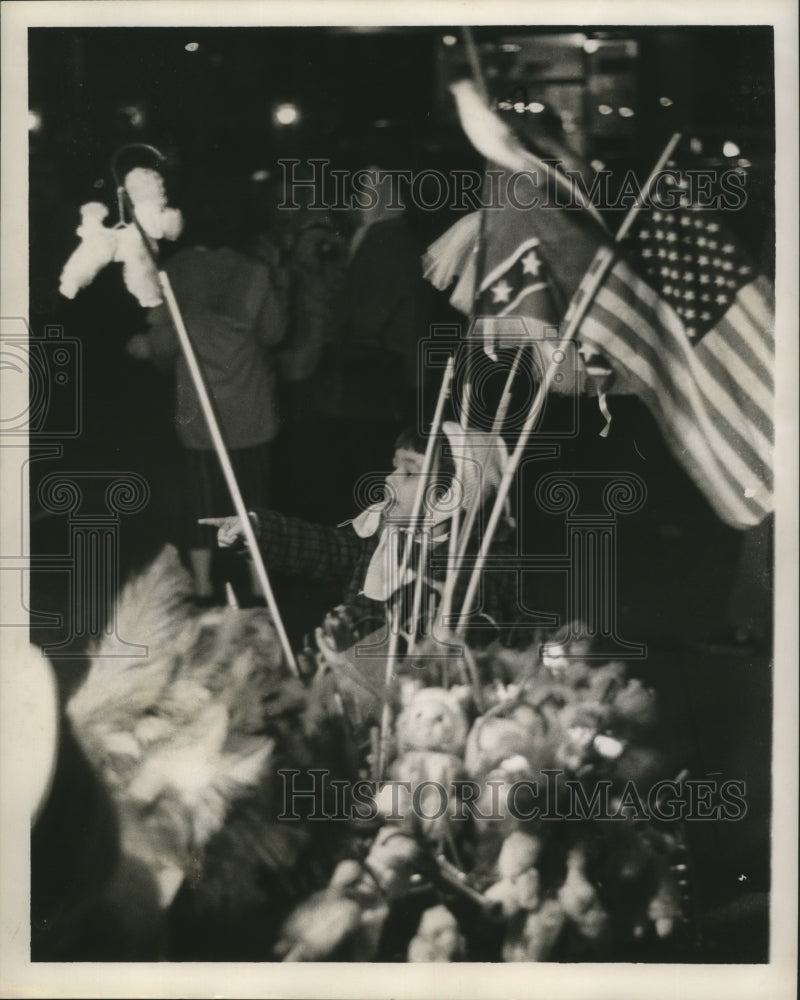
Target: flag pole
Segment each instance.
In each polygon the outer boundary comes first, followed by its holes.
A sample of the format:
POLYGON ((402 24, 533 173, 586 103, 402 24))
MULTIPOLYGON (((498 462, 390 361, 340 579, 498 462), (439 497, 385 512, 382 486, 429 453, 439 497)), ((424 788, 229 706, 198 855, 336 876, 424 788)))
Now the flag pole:
MULTIPOLYGON (((465 514, 463 526, 460 525, 460 508, 455 511, 451 520, 451 529, 448 552, 447 570, 442 599, 436 623, 440 625, 451 615, 455 584, 459 574, 481 502, 481 493, 477 492, 465 514)), ((521 343, 518 347, 508 373, 501 398, 492 424, 491 433, 497 437, 500 433, 511 401, 511 387, 520 365, 525 344, 521 343)))
MULTIPOLYGON (((481 64, 479 52, 471 26, 465 25, 461 28, 468 61, 476 89, 488 107, 489 93, 485 75, 481 64)), ((473 300, 480 294, 480 284, 485 254, 486 208, 481 207, 475 266, 476 283, 473 292, 473 300)), ((469 413, 472 400, 472 346, 467 339, 466 372, 464 391, 464 402, 460 419, 462 427, 466 430, 469 422, 469 413)), ((484 177, 487 171, 489 162, 487 158, 484 163, 484 177)))
MULTIPOLYGON (((551 359, 535 396, 513 453, 507 461, 474 568, 471 575, 459 617, 456 634, 463 638, 466 627, 467 616, 477 593, 481 575, 493 537, 520 461, 554 378, 558 365, 551 359)), ((573 297, 564 320, 565 328, 560 339, 567 341, 574 339, 594 297, 614 262, 616 255, 613 247, 602 247, 597 253, 591 266, 573 297)), ((635 205, 631 208, 615 237, 615 246, 624 239, 647 200, 654 181, 669 159, 681 138, 680 132, 671 137, 650 174, 635 205)))
MULTIPOLYGON (((412 545, 427 488, 427 480, 433 463, 434 451, 443 419, 444 407, 450 393, 454 369, 454 358, 451 354, 444 372, 417 488, 405 538, 399 573, 399 589, 402 591, 412 545)), ((375 780, 382 780, 388 754, 391 713, 389 694, 394 672, 400 634, 400 622, 392 622, 391 596, 386 602, 387 622, 391 625, 384 681, 384 700, 381 719, 377 760, 374 769, 375 780)))
MULTIPOLYGON (((510 367, 500 401, 491 428, 491 434, 499 437, 510 404, 511 396, 511 387, 519 368, 525 345, 520 344, 510 367)), ((459 547, 459 559, 463 559, 468 541, 470 532, 472 531, 480 504, 480 493, 477 493, 465 519, 459 547)))

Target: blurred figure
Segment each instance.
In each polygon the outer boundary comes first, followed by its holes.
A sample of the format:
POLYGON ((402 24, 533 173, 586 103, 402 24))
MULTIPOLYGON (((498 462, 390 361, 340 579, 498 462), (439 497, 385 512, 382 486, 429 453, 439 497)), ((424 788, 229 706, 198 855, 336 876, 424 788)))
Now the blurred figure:
POLYGON ((346 240, 337 230, 329 213, 304 207, 284 213, 290 217, 285 233, 286 266, 288 275, 288 332, 278 360, 288 423, 294 423, 312 408, 314 400, 314 376, 318 369, 325 344, 330 338, 329 330, 335 301, 341 290, 346 264, 346 240))
MULTIPOLYGON (((283 294, 266 265, 242 252, 244 223, 237 191, 211 181, 201 190, 186 213, 188 246, 170 258, 166 268, 209 390, 245 504, 266 503, 269 495, 270 445, 278 431, 277 379, 274 349, 283 339, 286 328, 286 308, 283 294)), ((149 333, 135 335, 128 344, 128 353, 139 359, 150 359, 163 368, 174 366, 176 385, 175 427, 186 458, 185 524, 192 533, 188 541, 188 553, 198 598, 212 600, 212 540, 197 524, 197 519, 230 504, 229 494, 191 377, 166 305, 162 304, 148 314, 149 333)))
POLYGON ((338 306, 335 325, 336 346, 339 353, 340 391, 337 401, 341 415, 366 416, 384 419, 408 417, 414 411, 413 396, 419 384, 417 357, 419 341, 426 336, 429 290, 423 279, 420 252, 407 221, 404 194, 396 176, 373 165, 359 173, 363 182, 354 193, 353 204, 355 229, 350 239, 348 254, 349 261, 338 306))
POLYGON ((349 242, 345 275, 332 312, 329 336, 315 381, 314 402, 320 421, 319 433, 320 451, 335 476, 325 482, 327 509, 333 520, 346 516, 354 500, 349 486, 365 474, 381 468, 397 434, 405 425, 416 420, 420 379, 417 359, 420 340, 427 336, 430 289, 422 277, 420 250, 408 224, 402 191, 396 175, 371 167, 353 174, 352 211, 349 221, 354 226, 349 242))

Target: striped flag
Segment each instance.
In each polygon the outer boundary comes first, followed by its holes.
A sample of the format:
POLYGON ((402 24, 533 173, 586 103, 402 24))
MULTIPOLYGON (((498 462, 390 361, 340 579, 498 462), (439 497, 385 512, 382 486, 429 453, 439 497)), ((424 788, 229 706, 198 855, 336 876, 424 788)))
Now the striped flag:
MULTIPOLYGON (((676 171, 670 171, 678 188, 674 208, 643 208, 616 262, 601 282, 575 335, 584 358, 604 357, 614 378, 602 386, 611 393, 635 393, 648 405, 673 452, 722 519, 738 529, 758 525, 773 508, 774 307, 772 285, 757 270, 719 216, 689 203, 688 186, 676 171)), ((546 324, 554 308, 559 316, 576 307, 602 261, 607 259, 612 241, 589 204, 576 211, 556 207, 548 198, 542 162, 528 151, 466 81, 452 87, 465 132, 478 150, 508 173, 500 185, 502 209, 486 211, 483 277, 479 281, 478 306, 490 315, 520 315, 546 324), (531 193, 543 195, 521 208, 520 193, 527 199, 531 193)), ((474 287, 477 268, 466 259, 467 238, 459 244, 461 271, 450 260, 451 268, 474 287)))
POLYGON ((673 451, 724 522, 741 529, 758 524, 772 509, 774 324, 771 283, 758 272, 721 219, 708 211, 688 205, 672 211, 651 210, 642 212, 627 244, 628 255, 618 260, 600 287, 577 333, 583 351, 604 355, 614 372, 613 392, 634 392, 648 405, 673 451))

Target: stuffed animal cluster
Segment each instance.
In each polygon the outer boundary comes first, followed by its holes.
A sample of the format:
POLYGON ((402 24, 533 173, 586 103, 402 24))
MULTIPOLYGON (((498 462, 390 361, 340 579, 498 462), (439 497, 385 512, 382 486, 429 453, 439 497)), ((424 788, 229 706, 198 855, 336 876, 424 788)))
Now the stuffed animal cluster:
MULTIPOLYGON (((510 961, 602 960, 644 945, 670 942, 685 925, 684 892, 672 864, 680 839, 670 830, 624 812, 623 791, 630 781, 644 789, 649 781, 670 777, 668 755, 658 746, 656 695, 620 662, 608 658, 580 623, 575 623, 522 653, 495 648, 474 655, 478 685, 441 686, 441 664, 423 652, 412 668, 401 668, 394 715, 393 756, 375 798, 381 826, 376 845, 386 836, 409 846, 405 858, 409 866, 382 914, 384 940, 355 948, 361 961, 378 953, 392 960, 423 961, 497 960, 510 961), (609 786, 608 809, 620 811, 615 821, 571 817, 525 818, 541 799, 545 770, 554 775, 554 807, 568 806, 567 784, 582 788, 587 802, 600 781, 609 786), (386 935, 393 933, 392 914, 408 914, 407 944, 387 950, 386 935), (415 901, 419 894, 427 905, 420 909, 415 901)), ((341 939, 324 954, 303 942, 306 935, 316 942, 315 900, 306 900, 288 925, 295 955, 311 951, 320 959, 342 956, 341 939)), ((363 921, 371 921, 377 907, 377 878, 366 896, 362 874, 357 892, 335 890, 353 910, 349 948, 363 939, 363 921)), ((467 678, 471 672, 451 663, 449 673, 467 678)), ((329 907, 333 886, 323 895, 329 907)))
POLYGON ((149 886, 151 923, 164 920, 170 931, 153 958, 306 961, 596 961, 637 955, 636 947, 667 947, 684 925, 684 895, 672 862, 681 842, 675 828, 619 810, 617 819, 534 816, 530 808, 542 804, 543 771, 557 774, 553 803, 562 806, 571 781, 588 800, 602 781, 610 787, 609 807, 617 810, 626 783, 673 776, 657 740, 655 695, 620 663, 606 659, 580 625, 519 653, 493 647, 475 655, 468 668, 450 663, 449 676, 466 682, 449 686, 432 654, 403 667, 392 690, 390 743, 383 776, 373 779, 375 743, 359 726, 371 726, 379 681, 354 725, 335 689, 342 677, 359 686, 334 655, 323 688, 290 677, 269 619, 260 609, 193 608, 189 576, 169 548, 121 593, 116 611, 119 633, 148 646, 148 655, 119 660, 96 648, 89 671, 67 706, 70 729, 112 802, 119 844, 119 866, 106 891, 115 912, 125 912, 132 870, 149 886), (365 781, 372 810, 338 816, 323 792, 329 822, 282 818, 280 775, 287 768, 306 784, 314 773, 365 781))
MULTIPOLYGON (((76 232, 82 240, 65 265, 60 278, 60 293, 72 300, 82 288, 87 287, 104 267, 113 262, 121 263, 125 286, 144 308, 159 305, 162 297, 156 268, 139 230, 133 222, 110 227, 104 225, 109 211, 101 202, 90 202, 81 207, 81 224, 76 232)), ((163 178, 158 172, 147 168, 135 168, 126 175, 124 185, 143 231, 152 242, 152 249, 160 239, 175 241, 182 233, 183 219, 179 210, 168 207, 163 178)))

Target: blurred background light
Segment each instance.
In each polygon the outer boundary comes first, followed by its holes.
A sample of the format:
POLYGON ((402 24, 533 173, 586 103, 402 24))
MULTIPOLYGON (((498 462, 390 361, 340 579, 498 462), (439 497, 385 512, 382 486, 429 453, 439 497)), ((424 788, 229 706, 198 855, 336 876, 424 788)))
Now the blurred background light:
POLYGON ((133 128, 141 128, 145 125, 146 117, 144 111, 141 106, 134 104, 121 105, 119 111, 133 128))
POLYGON ((300 114, 298 107, 292 103, 283 103, 276 106, 274 110, 274 119, 277 124, 281 126, 288 126, 296 124, 299 120, 300 114))

